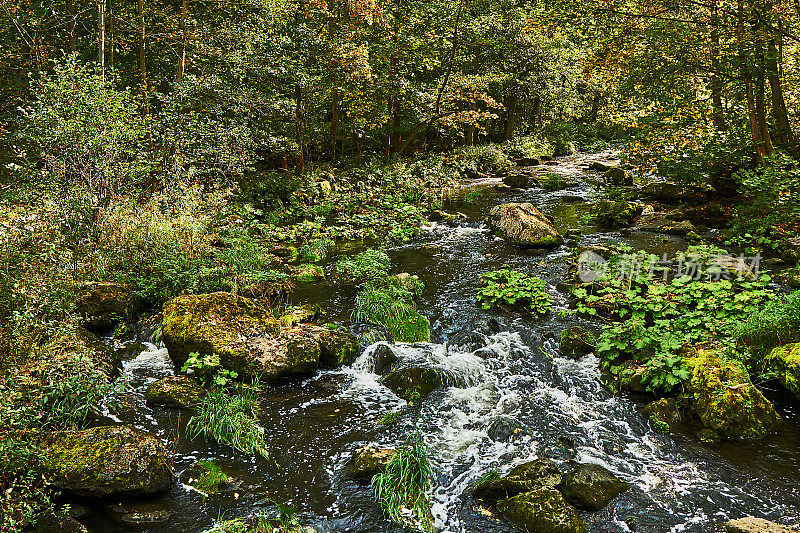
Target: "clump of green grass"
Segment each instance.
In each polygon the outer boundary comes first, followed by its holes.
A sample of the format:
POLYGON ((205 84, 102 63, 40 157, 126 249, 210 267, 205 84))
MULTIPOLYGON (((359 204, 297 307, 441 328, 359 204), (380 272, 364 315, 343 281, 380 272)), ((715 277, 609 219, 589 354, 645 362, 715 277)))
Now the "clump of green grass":
POLYGON ((312 263, 316 263, 324 260, 327 256, 329 249, 335 246, 335 241, 329 237, 323 235, 322 237, 316 238, 301 246, 298 251, 303 260, 312 263))
POLYGON ((771 349, 784 344, 800 341, 800 290, 786 296, 782 295, 775 298, 758 311, 750 314, 745 321, 738 324, 733 330, 733 336, 739 345, 750 347, 757 356, 767 354, 771 349))
POLYGON ((197 464, 201 472, 197 480, 191 485, 198 490, 207 494, 217 493, 223 487, 229 484, 232 480, 223 472, 220 467, 211 461, 205 460, 200 460, 197 464))
POLYGON ((427 450, 420 433, 416 433, 410 436, 404 445, 400 447, 387 463, 384 473, 376 474, 372 479, 371 484, 376 502, 394 522, 411 530, 425 532, 433 531, 431 512, 431 503, 427 495, 433 475, 433 468, 429 459, 427 450), (401 513, 402 508, 412 511, 410 517, 401 513))
POLYGON ((399 413, 395 411, 388 411, 383 415, 377 423, 379 425, 387 426, 392 425, 396 423, 399 417, 399 413))
POLYGON ((250 387, 243 386, 239 388, 239 394, 233 395, 218 387, 212 388, 198 406, 196 414, 190 419, 187 429, 193 437, 202 436, 230 446, 240 451, 251 454, 259 455, 265 458, 269 456, 264 437, 264 431, 258 421, 258 403, 256 397, 257 382, 250 387))
POLYGON ((390 259, 388 255, 385 251, 376 249, 368 249, 351 258, 342 259, 337 263, 336 268, 338 276, 345 281, 356 284, 372 282, 377 282, 387 279, 390 265, 390 259))
POLYGON ((359 322, 370 323, 385 326, 395 341, 404 342, 421 342, 430 340, 430 322, 415 309, 413 302, 413 294, 407 289, 395 283, 391 283, 384 287, 369 285, 360 291, 357 296, 354 314, 354 319, 359 322))

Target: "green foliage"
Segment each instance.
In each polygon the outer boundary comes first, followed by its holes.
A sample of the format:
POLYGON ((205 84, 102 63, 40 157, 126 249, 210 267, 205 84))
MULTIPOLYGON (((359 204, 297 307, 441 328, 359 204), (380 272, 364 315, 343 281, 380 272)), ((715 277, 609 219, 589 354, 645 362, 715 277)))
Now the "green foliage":
POLYGON ((198 352, 191 352, 182 367, 180 372, 190 373, 202 382, 206 386, 214 385, 218 387, 223 387, 229 384, 229 382, 238 378, 238 374, 221 367, 220 358, 218 354, 209 354, 201 357, 198 352))
POLYGON ((396 451, 388 461, 384 473, 376 474, 371 482, 376 502, 392 520, 402 526, 416 531, 429 532, 434 530, 430 514, 431 504, 426 492, 430 487, 433 471, 421 433, 417 432, 408 438, 406 443, 396 451), (411 517, 405 516, 400 512, 403 508, 411 510, 411 517))
POLYGON ((388 273, 390 266, 390 260, 388 254, 382 250, 374 249, 368 249, 353 257, 340 260, 336 265, 337 273, 341 279, 354 284, 369 283, 374 283, 388 278, 388 273))
POLYGON ((788 295, 778 295, 763 307, 752 312, 743 321, 738 323, 733 330, 733 336, 736 341, 737 345, 751 348, 757 357, 766 355, 775 347, 794 342, 800 341, 800 291, 796 291, 788 295))
POLYGON ((395 280, 384 286, 368 285, 357 294, 353 317, 355 321, 386 326, 395 341, 402 342, 413 342, 426 341, 430 340, 429 321, 415 309, 413 301, 413 292, 395 280))
POLYGON ((399 414, 395 411, 389 411, 385 413, 377 423, 379 425, 385 426, 389 426, 395 424, 399 418, 399 414))
POLYGON ((738 216, 734 218, 732 228, 733 234, 743 236, 749 233, 754 235, 753 241, 762 240, 759 244, 769 246, 772 242, 763 240, 769 238, 773 227, 785 230, 796 230, 800 224, 800 163, 790 156, 781 152, 776 152, 765 164, 754 168, 749 168, 738 171, 734 177, 741 182, 741 190, 750 200, 741 203, 738 216))
POLYGON ((264 437, 264 430, 260 425, 258 419, 257 380, 249 386, 241 385, 238 389, 238 394, 232 395, 220 387, 212 387, 196 408, 196 413, 190 420, 186 429, 193 437, 202 436, 213 439, 220 443, 230 445, 235 449, 245 453, 259 455, 265 458, 269 456, 264 437))
POLYGON ((207 494, 212 494, 217 492, 223 487, 229 484, 231 480, 222 470, 218 465, 211 461, 206 460, 202 460, 197 463, 202 470, 202 473, 193 485, 196 489, 207 494))
MULTIPOLYGON (((662 394, 671 392, 689 377, 689 372, 678 353, 683 347, 709 341, 724 341, 735 327, 755 314, 774 297, 767 275, 757 280, 739 279, 716 279, 715 266, 712 259, 721 250, 707 247, 690 247, 690 253, 694 253, 700 279, 693 279, 686 275, 667 280, 661 275, 650 278, 646 272, 632 278, 621 279, 609 276, 589 286, 578 286, 571 291, 576 300, 577 313, 593 316, 602 316, 612 321, 604 327, 597 341, 595 352, 601 360, 603 369, 624 381, 633 371, 630 362, 644 366, 643 383, 652 392, 662 394)), ((659 258, 641 252, 633 255, 617 254, 609 262, 611 275, 620 266, 620 262, 647 265, 650 260, 657 262, 659 258)))
POLYGON ((329 249, 333 247, 336 243, 330 237, 320 237, 310 241, 299 248, 299 254, 304 261, 315 263, 322 261, 326 258, 329 249))
POLYGON ((3 496, 0 500, 0 530, 10 533, 20 533, 29 529, 34 524, 38 514, 53 507, 52 499, 53 494, 48 488, 47 482, 36 471, 35 467, 40 451, 28 441, 12 433, 3 433, 0 437, 0 490, 3 496))
POLYGON ((514 270, 504 269, 485 273, 482 275, 483 285, 478 291, 478 302, 487 310, 498 308, 506 305, 539 314, 546 314, 555 298, 546 292, 546 283, 542 280, 514 270))

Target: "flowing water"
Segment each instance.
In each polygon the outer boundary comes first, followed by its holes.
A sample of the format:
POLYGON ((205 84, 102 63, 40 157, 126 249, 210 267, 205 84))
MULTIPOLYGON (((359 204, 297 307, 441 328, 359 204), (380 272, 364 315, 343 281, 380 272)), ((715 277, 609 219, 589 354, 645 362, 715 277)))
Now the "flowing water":
MULTIPOLYGON (((425 285, 419 308, 431 320, 433 343, 391 345, 399 359, 423 362, 443 372, 449 385, 412 407, 380 384, 372 366, 377 345, 369 346, 352 366, 270 386, 261 420, 267 432, 272 461, 258 459, 185 435, 188 413, 146 406, 141 393, 149 382, 173 372, 166 350, 153 344, 123 368, 135 392, 119 418, 158 435, 174 452, 178 472, 199 459, 213 459, 237 481, 221 493, 207 497, 180 484, 155 502, 111 502, 88 522, 91 531, 201 532, 218 520, 272 511, 276 502, 293 501, 304 520, 321 531, 392 532, 398 529, 379 514, 368 488, 340 476, 351 451, 366 444, 397 445, 416 424, 431 453, 436 472, 432 497, 437 528, 446 532, 505 532, 513 529, 469 497, 469 487, 491 468, 503 473, 515 465, 538 457, 600 464, 621 476, 635 487, 602 511, 583 514, 589 532, 637 532, 719 531, 726 519, 752 515, 788 523, 800 521, 800 417, 780 393, 767 391, 787 421, 778 434, 757 443, 728 443, 715 447, 702 446, 693 433, 666 435, 654 433, 640 413, 642 404, 628 397, 613 395, 600 380, 597 360, 591 355, 575 361, 558 357, 558 333, 576 323, 597 331, 599 324, 560 314, 567 306, 567 295, 560 283, 566 278, 569 250, 565 246, 549 252, 516 250, 491 237, 481 221, 494 204, 527 200, 554 217, 560 230, 581 229, 580 245, 625 242, 654 253, 671 255, 685 248, 684 239, 634 231, 603 232, 582 222, 596 193, 589 182, 598 175, 587 171, 589 156, 573 156, 540 171, 559 173, 579 182, 574 188, 556 192, 499 190, 490 182, 471 185, 480 195, 470 204, 457 194, 446 208, 463 213, 466 219, 452 226, 432 223, 410 244, 391 250, 394 269, 418 275, 425 285), (556 297, 553 311, 543 319, 484 312, 474 303, 481 272, 507 266, 547 279, 549 292, 556 297), (160 510, 158 523, 131 525, 122 510, 160 510), (401 422, 388 428, 375 424, 389 409, 402 412, 401 422), (500 333, 488 333, 485 324, 493 318, 500 322, 500 333)), ((297 291, 294 303, 319 302, 332 321, 348 321, 353 290, 332 285, 297 291)))

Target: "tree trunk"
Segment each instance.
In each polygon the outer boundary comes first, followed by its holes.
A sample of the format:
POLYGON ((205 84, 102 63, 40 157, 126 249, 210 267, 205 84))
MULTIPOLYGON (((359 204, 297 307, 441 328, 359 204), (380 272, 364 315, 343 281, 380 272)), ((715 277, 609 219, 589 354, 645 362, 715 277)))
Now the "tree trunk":
POLYGON ((181 38, 178 50, 178 63, 176 73, 176 82, 181 83, 184 77, 186 62, 186 51, 188 40, 188 26, 187 22, 188 12, 188 0, 182 0, 180 20, 179 26, 181 31, 181 38))
POLYGON ((66 0, 66 8, 68 17, 67 28, 68 34, 69 50, 71 54, 77 52, 75 31, 76 27, 76 17, 74 5, 73 0, 66 0))
POLYGON ((754 82, 755 84, 755 110, 757 123, 760 134, 760 139, 763 149, 763 157, 768 157, 773 153, 774 149, 772 143, 767 121, 767 115, 765 98, 766 94, 766 78, 765 57, 763 47, 763 43, 757 37, 756 53, 757 65, 754 82))
POLYGON ((330 136, 332 148, 332 155, 335 159, 338 143, 338 134, 339 112, 339 96, 337 87, 333 86, 331 90, 331 95, 332 115, 330 129, 330 136))
POLYGON ((778 63, 778 52, 775 39, 768 40, 767 62, 768 78, 770 87, 773 117, 775 124, 775 144, 784 148, 792 148, 795 143, 793 132, 789 120, 780 78, 780 73, 778 63))
POLYGON ((399 98, 395 96, 392 99, 392 119, 391 148, 392 153, 398 153, 400 150, 402 142, 401 121, 402 120, 401 113, 401 107, 399 102, 399 98))
POLYGON ((713 112, 713 122, 717 131, 727 131, 727 126, 724 115, 724 108, 722 102, 722 79, 720 75, 720 63, 719 59, 720 51, 720 46, 718 10, 716 0, 712 1, 712 19, 711 42, 711 58, 712 70, 710 83, 711 89, 713 112))
POLYGON ((108 63, 109 68, 113 73, 115 60, 115 33, 113 0, 106 0, 107 4, 107 22, 106 20, 108 47, 109 54, 108 63))
POLYGON ((98 0, 98 64, 101 75, 105 76, 105 23, 106 7, 105 0, 98 0))
POLYGON ((138 28, 139 33, 138 56, 138 66, 140 77, 141 88, 143 100, 143 114, 149 114, 149 99, 148 82, 146 62, 146 38, 145 11, 144 0, 137 0, 138 28))
POLYGON ((539 96, 535 96, 533 101, 531 114, 534 125, 538 125, 539 118, 541 105, 541 99, 539 96))
POLYGON ((505 95, 506 118, 504 134, 504 140, 508 141, 513 138, 516 128, 518 101, 518 96, 514 88, 509 88, 505 95))
POLYGON ((303 143, 303 113, 302 90, 300 83, 299 82, 295 84, 295 102, 296 106, 295 115, 296 135, 296 139, 299 149, 299 157, 297 167, 297 172, 302 171, 305 167, 305 163, 303 143))

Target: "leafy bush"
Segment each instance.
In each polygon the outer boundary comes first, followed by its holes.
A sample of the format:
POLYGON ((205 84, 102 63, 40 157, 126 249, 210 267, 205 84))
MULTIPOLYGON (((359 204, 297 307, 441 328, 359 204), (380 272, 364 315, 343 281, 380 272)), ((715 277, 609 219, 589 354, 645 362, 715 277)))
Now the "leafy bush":
POLYGON ((356 284, 373 282, 378 282, 387 278, 390 265, 390 260, 388 255, 385 251, 374 249, 368 249, 351 258, 343 259, 338 262, 336 266, 337 272, 340 278, 348 282, 356 284))
POLYGON ((430 487, 433 471, 422 436, 418 432, 408 438, 407 442, 395 452, 389 460, 383 473, 373 476, 371 483, 376 501, 392 520, 398 524, 416 531, 429 532, 434 530, 430 514, 431 504, 426 492, 430 487), (410 517, 403 514, 403 508, 411 511, 410 517))
POLYGON ((222 368, 218 354, 209 354, 201 357, 198 352, 191 352, 181 369, 182 372, 189 373, 198 378, 205 386, 212 385, 223 387, 231 381, 238 378, 238 373, 222 368))
POLYGON ((478 289, 478 301, 486 311, 506 305, 539 314, 546 314, 555 298, 546 292, 546 283, 542 280, 514 270, 504 269, 485 273, 481 276, 484 283, 482 287, 478 289))
MULTIPOLYGON (((736 325, 752 316, 775 295, 769 287, 769 276, 763 276, 759 279, 713 279, 716 266, 711 259, 720 249, 693 247, 689 252, 697 252, 698 280, 686 275, 665 280, 663 276, 649 277, 645 273, 625 279, 608 276, 588 286, 578 286, 571 292, 576 299, 577 313, 593 316, 600 315, 610 320, 598 338, 594 353, 600 358, 603 369, 624 382, 633 375, 635 366, 644 366, 643 383, 653 393, 669 393, 688 377, 688 371, 679 355, 680 348, 702 342, 724 342, 736 325)), ((609 260, 610 271, 618 270, 621 264, 636 263, 647 265, 652 260, 656 265, 660 259, 640 251, 637 255, 617 254, 609 260)))
POLYGON ((237 395, 231 395, 220 387, 213 387, 197 406, 196 413, 190 420, 186 430, 194 437, 202 435, 206 438, 210 438, 220 443, 229 445, 238 450, 250 454, 256 454, 265 458, 269 456, 264 437, 264 429, 260 425, 257 417, 259 409, 256 394, 258 383, 256 380, 251 386, 239 386, 237 395))
POLYGON ((36 458, 41 452, 27 441, 16 436, 12 433, 3 433, 0 437, 0 490, 3 496, 0 500, 0 530, 9 533, 19 533, 30 530, 38 514, 53 507, 52 494, 48 489, 47 483, 35 470, 36 458))

